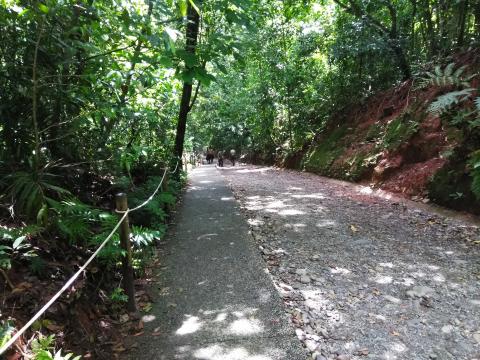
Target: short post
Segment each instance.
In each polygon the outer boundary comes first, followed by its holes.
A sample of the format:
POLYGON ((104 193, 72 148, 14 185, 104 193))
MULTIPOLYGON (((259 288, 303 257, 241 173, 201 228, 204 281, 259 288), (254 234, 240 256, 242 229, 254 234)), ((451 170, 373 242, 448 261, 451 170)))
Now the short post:
MULTIPOLYGON (((121 246, 125 253, 122 259, 123 286, 125 292, 128 297, 127 308, 128 312, 136 312, 136 310, 134 280, 134 274, 132 264, 132 253, 130 239, 130 233, 128 215, 127 215, 120 225, 119 230, 121 246)), ((120 193, 116 195, 116 208, 119 212, 125 212, 128 208, 128 204, 127 195, 124 193, 120 193)), ((120 213, 121 217, 124 213, 120 213)))

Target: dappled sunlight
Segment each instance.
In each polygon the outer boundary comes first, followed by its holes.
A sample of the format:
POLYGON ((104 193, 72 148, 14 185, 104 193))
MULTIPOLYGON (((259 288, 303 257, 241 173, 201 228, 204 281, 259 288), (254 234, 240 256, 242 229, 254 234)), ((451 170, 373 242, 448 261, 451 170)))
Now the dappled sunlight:
POLYGON ((319 193, 315 193, 313 194, 297 194, 291 195, 292 198, 299 199, 325 199, 325 197, 323 194, 319 193))
POLYGON ((333 274, 347 275, 351 273, 351 271, 345 268, 337 267, 335 267, 330 269, 330 272, 333 274))
POLYGON ((323 228, 333 227, 337 225, 337 223, 335 221, 326 219, 321 219, 323 220, 318 221, 316 225, 316 227, 323 228))
POLYGON ((248 224, 252 226, 259 226, 264 224, 265 222, 263 220, 255 219, 247 219, 248 224))
POLYGON ((278 200, 266 204, 264 208, 271 209, 283 208, 288 207, 293 205, 288 205, 283 202, 284 201, 278 200))
POLYGON ((257 354, 251 354, 245 347, 237 346, 232 348, 228 348, 225 344, 220 345, 216 344, 208 345, 202 348, 195 350, 192 355, 193 355, 195 359, 208 360, 275 360, 275 358, 268 355, 257 354))
POLYGON ((142 320, 145 324, 146 323, 152 322, 156 320, 156 316, 155 316, 151 314, 147 314, 147 315, 142 316, 142 320))
POLYGON ((255 319, 242 318, 234 321, 229 327, 229 334, 240 336, 245 335, 251 335, 261 333, 264 329, 259 320, 255 319))
POLYGON ((382 275, 378 275, 372 280, 375 282, 379 284, 389 284, 393 282, 393 278, 390 276, 382 275))
POLYGON ((300 210, 292 209, 286 209, 278 212, 279 215, 283 216, 287 216, 304 215, 305 213, 305 212, 300 210))
POLYGON ((251 173, 264 173, 270 171, 271 171, 271 169, 266 167, 262 167, 264 168, 245 169, 237 170, 233 171, 240 174, 251 173))
POLYGON ((186 315, 187 319, 183 322, 182 326, 175 332, 178 335, 184 335, 191 334, 196 332, 202 327, 202 323, 198 317, 194 316, 186 315))

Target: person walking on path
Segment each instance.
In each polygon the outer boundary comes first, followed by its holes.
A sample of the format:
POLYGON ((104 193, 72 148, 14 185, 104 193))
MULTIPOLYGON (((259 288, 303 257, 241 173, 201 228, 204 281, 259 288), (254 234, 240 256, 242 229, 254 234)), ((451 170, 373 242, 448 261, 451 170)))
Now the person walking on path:
POLYGON ((235 166, 236 154, 236 153, 235 149, 231 149, 230 152, 230 157, 232 164, 232 166, 235 166))
POLYGON ((223 167, 223 157, 224 155, 222 150, 221 149, 218 153, 218 165, 219 167, 223 167))

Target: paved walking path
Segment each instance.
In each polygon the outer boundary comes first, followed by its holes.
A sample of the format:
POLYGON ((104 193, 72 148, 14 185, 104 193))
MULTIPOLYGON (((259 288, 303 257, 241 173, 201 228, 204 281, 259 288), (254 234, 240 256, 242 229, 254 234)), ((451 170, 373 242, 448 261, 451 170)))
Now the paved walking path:
POLYGON ((193 170, 189 178, 189 184, 176 218, 176 224, 169 234, 163 261, 164 268, 159 272, 153 309, 145 319, 145 335, 139 338, 136 352, 131 355, 131 359, 146 359, 261 360, 304 360, 308 356, 295 335, 271 280, 265 270, 265 265, 256 249, 245 218, 237 207, 232 193, 227 187, 218 170, 212 164, 193 170))

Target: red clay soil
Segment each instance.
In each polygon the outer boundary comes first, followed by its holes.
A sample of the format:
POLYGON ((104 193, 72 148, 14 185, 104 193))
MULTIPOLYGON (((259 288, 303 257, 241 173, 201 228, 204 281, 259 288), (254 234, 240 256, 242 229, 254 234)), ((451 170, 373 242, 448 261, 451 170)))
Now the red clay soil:
MULTIPOLYGON (((432 86, 425 89, 416 89, 418 82, 410 80, 404 82, 398 86, 373 96, 362 105, 357 106, 347 113, 340 113, 335 116, 338 120, 342 119, 354 129, 341 140, 345 147, 345 151, 335 159, 329 170, 329 176, 340 177, 351 170, 351 164, 356 155, 368 154, 376 145, 366 137, 373 123, 384 127, 408 110, 408 118, 419 121, 419 130, 411 139, 394 151, 384 151, 378 155, 377 161, 373 171, 366 171, 360 180, 372 183, 379 188, 398 193, 405 196, 425 196, 427 185, 434 174, 444 166, 447 161, 441 156, 442 153, 459 145, 455 136, 447 136, 455 133, 445 127, 439 118, 428 114, 427 107, 438 96, 453 89, 432 86)), ((455 62, 457 68, 464 65, 468 66, 466 73, 473 73, 480 68, 480 49, 475 49, 457 55, 447 60, 442 68, 449 62, 455 62)), ((471 80, 472 87, 479 86, 480 79, 475 78, 471 80)), ((464 106, 470 105, 466 102, 464 106)))

